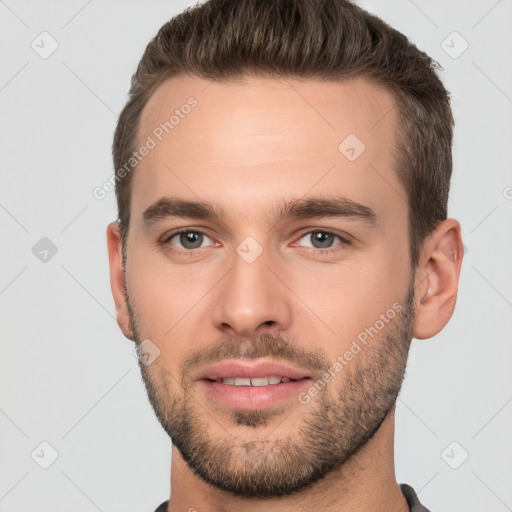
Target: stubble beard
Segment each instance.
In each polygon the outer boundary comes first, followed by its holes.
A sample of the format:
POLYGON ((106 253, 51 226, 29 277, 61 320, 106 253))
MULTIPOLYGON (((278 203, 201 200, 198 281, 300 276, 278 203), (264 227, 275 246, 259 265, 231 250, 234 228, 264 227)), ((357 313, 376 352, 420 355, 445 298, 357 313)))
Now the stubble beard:
MULTIPOLYGON (((330 473, 340 468, 370 441, 395 405, 403 381, 414 324, 414 289, 411 284, 402 309, 384 330, 384 336, 374 337, 328 385, 337 387, 335 393, 324 392, 306 405, 296 402, 293 409, 304 408, 304 417, 297 431, 283 438, 270 439, 270 433, 263 437, 258 434, 258 429, 275 422, 274 432, 290 413, 284 406, 263 410, 232 410, 231 423, 239 426, 245 435, 230 434, 220 429, 222 435, 211 435, 211 424, 219 431, 217 423, 193 394, 193 385, 185 378, 192 363, 198 363, 202 356, 189 358, 178 379, 154 362, 150 367, 139 361, 142 376, 150 402, 160 423, 191 470, 207 483, 235 496, 251 498, 269 498, 290 495, 306 489, 330 473), (253 429, 254 435, 247 441, 247 429, 253 429)), ((322 365, 326 371, 331 364, 318 354, 300 352, 278 335, 266 334, 249 344, 229 338, 215 351, 216 361, 223 357, 266 357, 294 361, 306 368, 322 365)), ((143 339, 138 331, 136 315, 127 297, 134 340, 138 345, 143 339)))

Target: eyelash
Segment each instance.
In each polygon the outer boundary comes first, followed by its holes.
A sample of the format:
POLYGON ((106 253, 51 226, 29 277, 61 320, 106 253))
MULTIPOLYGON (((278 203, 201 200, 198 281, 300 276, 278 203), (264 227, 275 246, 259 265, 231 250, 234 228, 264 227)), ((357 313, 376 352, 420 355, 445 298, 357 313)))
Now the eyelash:
MULTIPOLYGON (((335 232, 328 229, 314 229, 301 234, 298 240, 302 239, 305 236, 314 233, 321 233, 331 235, 340 239, 342 243, 334 248, 319 249, 313 248, 309 248, 309 252, 313 252, 315 254, 328 255, 341 250, 340 246, 346 246, 351 245, 351 241, 335 232)), ((162 241, 162 245, 170 245, 170 240, 178 235, 185 233, 193 233, 205 235, 210 238, 206 232, 200 229, 196 229, 186 228, 173 232, 162 241)), ((187 256, 194 256, 199 249, 177 249, 173 248, 172 250, 186 255, 187 256)))

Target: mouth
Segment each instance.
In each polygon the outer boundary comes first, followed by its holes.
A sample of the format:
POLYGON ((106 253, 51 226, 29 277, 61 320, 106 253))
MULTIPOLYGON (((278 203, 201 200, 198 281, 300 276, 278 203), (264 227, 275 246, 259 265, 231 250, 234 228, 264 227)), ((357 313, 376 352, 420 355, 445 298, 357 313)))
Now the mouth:
POLYGON ((239 377, 235 377, 219 378, 214 380, 210 379, 205 379, 211 382, 221 383, 233 386, 252 386, 256 387, 272 385, 276 385, 281 383, 292 382, 305 379, 310 377, 304 377, 300 379, 293 379, 289 377, 282 376, 270 376, 268 377, 257 377, 251 378, 239 377))
POLYGON ((302 369, 277 361, 269 361, 261 360, 257 361, 245 359, 235 359, 233 360, 225 360, 210 366, 197 376, 197 380, 208 380, 233 385, 257 386, 274 385, 284 382, 295 381, 310 377, 309 373, 302 369))
POLYGON ((300 391, 311 384, 313 380, 306 371, 275 361, 251 361, 237 359, 239 360, 223 361, 207 368, 196 378, 209 399, 230 409, 247 410, 266 409, 280 405, 285 401, 297 398, 300 391))

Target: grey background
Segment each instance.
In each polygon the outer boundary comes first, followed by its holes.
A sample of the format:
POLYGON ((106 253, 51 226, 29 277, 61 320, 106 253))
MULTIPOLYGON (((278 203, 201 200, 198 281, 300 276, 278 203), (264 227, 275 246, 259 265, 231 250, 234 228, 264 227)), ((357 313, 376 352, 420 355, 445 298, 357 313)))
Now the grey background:
MULTIPOLYGON (((125 102, 130 78, 149 39, 166 20, 195 2, 186 1, 82 0, 45 2, 10 0, 0 3, 0 105, 1 109, 0 270, 1 355, 0 360, 0 512, 36 511, 151 511, 169 495, 171 445, 147 401, 131 342, 123 337, 117 325, 109 281, 105 227, 116 215, 113 192, 100 202, 91 193, 113 173, 110 148, 117 116, 125 102), (48 52, 52 43, 42 32, 46 30, 59 45, 53 54, 43 59, 30 45, 48 52), (59 457, 46 469, 40 467, 51 463, 54 449, 59 457)), ((455 118, 454 171, 448 215, 460 221, 467 251, 463 264, 456 312, 445 330, 430 340, 413 340, 406 379, 397 405, 396 468, 398 481, 412 484, 422 500, 434 512, 512 511, 512 445, 511 312, 512 184, 511 165, 512 118, 511 0, 448 1, 406 0, 367 0, 359 3, 407 35, 445 68, 442 77, 451 94, 455 118)))

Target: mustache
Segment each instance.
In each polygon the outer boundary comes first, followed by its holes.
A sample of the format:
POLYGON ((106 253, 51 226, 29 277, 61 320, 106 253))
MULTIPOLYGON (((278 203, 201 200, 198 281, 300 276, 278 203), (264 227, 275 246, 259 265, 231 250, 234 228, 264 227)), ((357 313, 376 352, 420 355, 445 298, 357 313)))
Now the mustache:
POLYGON ((318 349, 306 351, 297 343, 280 335, 272 333, 266 333, 256 338, 242 339, 232 336, 223 338, 214 347, 202 349, 193 352, 186 358, 181 366, 181 375, 185 376, 198 367, 219 362, 226 359, 251 359, 264 358, 275 360, 285 361, 315 373, 323 373, 329 366, 329 362, 323 353, 318 349))

